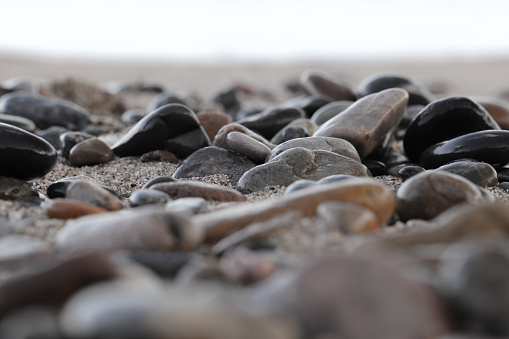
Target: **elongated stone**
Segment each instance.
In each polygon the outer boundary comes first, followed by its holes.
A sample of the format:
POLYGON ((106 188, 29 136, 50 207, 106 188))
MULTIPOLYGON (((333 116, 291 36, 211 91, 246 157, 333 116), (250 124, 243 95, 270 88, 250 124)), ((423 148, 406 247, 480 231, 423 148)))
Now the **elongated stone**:
POLYGON ((219 131, 218 131, 212 143, 213 146, 221 147, 227 149, 227 137, 229 133, 233 132, 237 132, 245 134, 250 137, 262 143, 271 149, 273 149, 274 145, 262 136, 259 134, 241 125, 234 123, 223 126, 219 131))
POLYGON ((360 157, 364 158, 385 141, 387 137, 397 126, 403 116, 408 100, 408 95, 406 91, 397 88, 386 90, 366 96, 353 104, 344 111, 320 126, 313 136, 335 137, 344 139, 352 143, 358 151, 360 157))
POLYGON ((236 132, 230 132, 227 137, 226 144, 229 149, 245 156, 256 164, 260 164, 265 162, 266 158, 270 155, 271 149, 262 143, 242 133, 236 132))
POLYGON ((494 167, 487 163, 469 160, 459 160, 454 162, 446 164, 437 168, 439 170, 445 171, 459 175, 482 187, 493 186, 498 185, 497 172, 494 167))
POLYGON ((101 213, 105 213, 108 211, 106 209, 94 205, 79 201, 76 201, 69 199, 56 198, 45 202, 43 207, 50 218, 67 219, 71 219, 79 217, 90 214, 101 213))
POLYGON ((149 188, 151 189, 160 191, 168 194, 172 199, 188 197, 200 197, 206 200, 213 200, 222 202, 231 201, 243 201, 247 199, 240 193, 230 188, 222 186, 199 182, 187 181, 178 181, 176 182, 168 182, 155 184, 149 188))

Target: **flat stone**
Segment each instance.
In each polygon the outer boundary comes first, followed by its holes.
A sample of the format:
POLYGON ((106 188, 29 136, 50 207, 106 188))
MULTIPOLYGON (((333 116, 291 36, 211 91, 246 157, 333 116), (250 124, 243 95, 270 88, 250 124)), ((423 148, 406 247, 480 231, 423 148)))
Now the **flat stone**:
POLYGON ((185 251, 194 249, 200 244, 203 234, 202 228, 185 215, 164 211, 163 207, 151 207, 130 210, 91 215, 68 221, 58 233, 56 239, 57 248, 67 253, 86 253, 98 251, 132 250, 141 251, 185 251))
POLYGON ((465 97, 450 97, 434 101, 425 107, 412 121, 406 130, 404 138, 404 150, 411 162, 418 163, 421 155, 427 148, 437 143, 464 135, 470 133, 485 130, 499 130, 500 128, 495 121, 483 107, 471 100, 465 97))
POLYGON ((356 100, 356 96, 351 88, 347 84, 336 78, 324 72, 312 70, 307 70, 301 74, 299 81, 300 85, 311 95, 325 95, 336 101, 343 100, 349 100, 354 101, 356 100))
POLYGON ((98 138, 91 138, 93 139, 88 139, 77 144, 70 150, 69 156, 69 160, 72 166, 76 166, 93 165, 107 163, 114 160, 115 156, 113 152, 110 147, 98 138))
POLYGON ((342 112, 352 105, 355 101, 344 100, 339 101, 334 101, 322 107, 315 112, 311 117, 311 121, 315 122, 317 126, 319 126, 342 112))
POLYGON ((46 201, 43 205, 45 211, 49 218, 66 219, 72 219, 80 217, 85 215, 99 213, 104 213, 109 212, 105 209, 94 205, 79 201, 76 201, 69 199, 56 198, 51 200, 46 201))
POLYGON ((174 173, 172 178, 181 179, 196 177, 202 177, 219 174, 226 174, 235 184, 245 172, 256 166, 252 161, 241 155, 233 151, 214 146, 210 146, 197 151, 184 160, 174 173))
POLYGON ((482 187, 492 186, 496 186, 498 184, 497 171, 490 164, 486 163, 468 160, 459 160, 439 167, 436 169, 459 175, 482 187))
POLYGON ((266 163, 255 167, 245 172, 238 182, 238 189, 242 192, 249 193, 260 190, 268 186, 287 186, 296 181, 301 179, 318 180, 334 174, 348 174, 356 176, 366 177, 371 176, 367 168, 359 162, 352 159, 332 152, 319 150, 315 151, 300 147, 294 147, 280 154, 266 163))
POLYGON ((111 148, 118 157, 133 156, 138 156, 153 150, 166 150, 172 152, 180 158, 185 158, 197 150, 210 144, 210 141, 194 112, 186 106, 178 104, 171 104, 161 107, 150 113, 141 120, 111 148))
POLYGON ((306 118, 301 118, 293 121, 281 129, 270 141, 272 143, 277 145, 292 139, 308 137, 313 135, 316 130, 317 126, 314 122, 306 118))
POLYGON ((94 138, 94 136, 88 133, 81 131, 75 132, 77 131, 72 131, 68 132, 65 132, 60 135, 60 140, 62 152, 62 156, 67 159, 69 159, 69 155, 72 148, 79 143, 88 139, 94 138))
POLYGON ((6 124, 0 123, 0 157, 2 160, 0 167, 0 176, 11 177, 22 180, 30 180, 42 177, 52 170, 57 160, 57 154, 55 149, 45 140, 33 134, 16 127, 6 124))
POLYGON ((310 188, 297 191, 282 198, 255 203, 242 204, 210 212, 204 215, 195 216, 194 220, 203 226, 206 231, 206 242, 215 242, 232 233, 247 226, 254 221, 263 221, 292 210, 297 210, 304 216, 311 216, 316 214, 316 207, 324 201, 333 200, 343 201, 360 204, 373 210, 382 224, 388 220, 394 211, 395 201, 393 194, 386 186, 370 178, 357 178, 324 185, 317 185, 310 188))
POLYGON ((320 126, 313 136, 335 137, 344 139, 352 143, 357 150, 361 159, 370 154, 376 147, 381 146, 390 134, 398 125, 404 113, 408 99, 408 94, 404 90, 395 88, 386 90, 366 96, 353 104, 344 111, 320 126))
POLYGON ((65 198, 71 199, 87 203, 104 208, 110 211, 122 209, 122 204, 118 197, 116 196, 99 185, 92 182, 78 180, 70 183, 66 190, 65 198))
POLYGON ((490 201, 494 201, 494 197, 470 181, 458 175, 442 171, 435 170, 422 172, 410 178, 401 185, 397 192, 397 206, 396 211, 401 220, 418 219, 430 220, 446 210, 458 204, 466 202, 471 203, 478 203, 490 201))
POLYGON ((25 198, 38 197, 38 192, 34 188, 32 184, 25 181, 8 177, 0 177, 0 200, 17 200, 25 198))
POLYGON ((431 146, 422 153, 419 161, 422 166, 426 168, 435 168, 453 161, 466 158, 472 159, 494 165, 504 165, 509 162, 509 131, 503 130, 486 130, 482 131, 469 133, 431 146))
POLYGON ((155 190, 164 192, 174 199, 189 197, 200 197, 206 200, 211 201, 227 202, 230 201, 245 201, 246 199, 242 194, 235 190, 224 186, 192 181, 179 181, 175 182, 168 182, 155 184, 149 188, 155 190))
POLYGON ((226 125, 232 123, 232 118, 227 114, 214 110, 208 110, 197 113, 197 117, 202 125, 210 140, 214 140, 215 137, 219 130, 226 125))
POLYGON ((226 141, 227 139, 227 135, 232 132, 237 132, 245 134, 250 137, 262 143, 271 149, 275 148, 273 144, 262 136, 241 125, 234 123, 223 126, 216 135, 212 143, 212 145, 220 147, 227 149, 226 141))
POLYGON ((45 129, 54 126, 62 126, 74 130, 81 130, 92 123, 89 113, 83 108, 69 101, 58 99, 50 99, 28 92, 15 92, 4 95, 0 98, 0 111, 6 114, 18 116, 28 119, 34 122, 37 127, 41 129, 45 129))
POLYGON ((259 113, 236 121, 236 123, 241 125, 261 135, 265 138, 270 139, 284 127, 294 120, 301 118, 305 118, 305 112, 299 108, 271 108, 259 113))
POLYGON ((329 137, 320 137, 315 136, 311 137, 293 139, 285 142, 273 148, 270 156, 267 160, 268 162, 280 154, 288 150, 296 147, 300 147, 312 150, 320 150, 329 151, 352 159, 359 162, 361 161, 356 149, 351 143, 341 138, 329 137))
POLYGON ((232 132, 227 135, 226 146, 231 150, 245 156, 247 158, 252 161, 256 164, 260 164, 264 163, 266 159, 271 153, 271 149, 262 143, 250 137, 245 134, 238 132, 232 132))
POLYGON ((354 234, 368 232, 376 230, 382 226, 374 213, 368 208, 355 204, 344 202, 330 201, 321 203, 317 208, 317 215, 321 217, 330 225, 336 228, 343 233, 348 234, 354 234))
POLYGON ((22 129, 28 132, 33 133, 36 129, 34 122, 26 118, 24 118, 20 116, 11 115, 0 113, 0 123, 3 123, 11 125, 22 129))
POLYGON ((164 204, 171 200, 170 196, 163 192, 154 190, 146 189, 142 189, 135 192, 129 197, 129 202, 132 207, 135 207, 156 204, 164 204))

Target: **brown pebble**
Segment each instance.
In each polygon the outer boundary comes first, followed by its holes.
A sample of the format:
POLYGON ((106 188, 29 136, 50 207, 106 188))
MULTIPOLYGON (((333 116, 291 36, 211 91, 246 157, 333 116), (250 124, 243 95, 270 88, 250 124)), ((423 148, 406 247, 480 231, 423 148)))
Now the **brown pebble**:
POLYGON ((311 95, 324 95, 331 98, 336 101, 343 100, 349 100, 354 101, 356 100, 356 96, 351 88, 339 80, 324 72, 309 70, 302 73, 299 81, 301 86, 311 95))
POLYGON ((104 208, 111 211, 118 210, 122 208, 122 204, 120 200, 116 196, 99 185, 92 182, 79 180, 73 182, 67 187, 65 197, 71 199, 87 203, 104 208))
POLYGON ((102 141, 96 138, 92 138, 83 141, 75 145, 70 151, 69 156, 69 160, 72 166, 77 166, 92 165, 106 163, 111 161, 116 157, 111 149, 111 148, 102 141))
POLYGON ((187 197, 200 197, 206 200, 210 200, 222 202, 235 201, 245 201, 246 197, 237 191, 227 187, 200 182, 186 181, 179 181, 177 182, 165 182, 156 184, 150 187, 150 189, 158 190, 168 194, 171 198, 175 199, 187 197))
POLYGON ((168 151, 162 150, 155 150, 146 153, 142 155, 140 159, 143 163, 155 161, 158 162, 163 162, 178 163, 180 160, 172 153, 168 151))
POLYGON ((509 130, 509 105, 505 101, 494 98, 486 97, 478 97, 473 99, 475 101, 488 111, 488 112, 502 129, 509 130))
POLYGON ((44 208, 47 214, 50 218, 65 219, 71 219, 90 214, 107 212, 107 210, 101 207, 90 204, 84 202, 76 201, 69 199, 62 199, 58 198, 56 199, 49 200, 44 204, 44 208))
POLYGON ((232 122, 232 118, 228 115, 217 110, 206 110, 198 113, 197 114, 198 119, 203 127, 205 131, 211 140, 213 140, 218 131, 224 126, 232 122))

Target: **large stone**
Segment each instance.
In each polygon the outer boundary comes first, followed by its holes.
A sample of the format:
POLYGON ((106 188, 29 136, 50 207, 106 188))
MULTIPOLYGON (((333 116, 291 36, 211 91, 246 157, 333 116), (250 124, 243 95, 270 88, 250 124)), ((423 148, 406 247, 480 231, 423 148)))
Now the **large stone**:
POLYGON ((11 177, 23 180, 32 180, 43 176, 52 170, 57 160, 57 154, 55 149, 45 140, 35 135, 13 126, 6 124, 0 123, 0 157, 1 161, 0 168, 0 176, 4 176, 11 177))
POLYGON ((342 138, 352 143, 357 150, 361 158, 363 158, 370 154, 377 146, 382 146, 399 123, 404 113, 408 100, 408 95, 406 91, 396 88, 386 90, 366 96, 353 104, 344 111, 328 121, 319 127, 313 136, 321 136, 342 138))
POLYGON ((169 151, 181 158, 185 158, 197 150, 210 144, 210 141, 194 112, 186 106, 178 104, 170 104, 161 107, 150 113, 141 120, 125 135, 112 147, 115 154, 121 157, 130 156, 138 156, 153 150, 161 149, 169 151))

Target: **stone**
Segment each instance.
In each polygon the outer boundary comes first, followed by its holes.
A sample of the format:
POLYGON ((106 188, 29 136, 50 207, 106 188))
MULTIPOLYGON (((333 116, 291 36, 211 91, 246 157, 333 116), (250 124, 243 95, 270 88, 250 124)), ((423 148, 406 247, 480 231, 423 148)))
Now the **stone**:
POLYGON ((127 125, 133 125, 139 122, 147 113, 145 110, 133 108, 126 111, 121 115, 121 121, 127 125))
POLYGON ((347 174, 334 174, 336 175, 331 175, 323 178, 317 181, 316 183, 319 184, 326 184, 344 180, 349 179, 354 179, 359 177, 347 174))
POLYGON ((242 97, 242 93, 235 87, 219 92, 214 98, 214 102, 222 106, 225 112, 235 120, 237 120, 237 115, 238 117, 242 105, 241 101, 242 97))
POLYGON ((318 128, 313 136, 335 137, 344 139, 352 143, 357 150, 361 159, 367 156, 377 147, 381 146, 387 140, 387 136, 392 133, 399 123, 404 113, 408 99, 408 93, 401 89, 393 88, 366 96, 353 104, 340 114, 329 120, 318 128))
POLYGON ((81 130, 91 124, 90 114, 83 108, 69 101, 58 99, 49 99, 32 93, 24 92, 14 92, 2 96, 0 99, 0 111, 6 114, 18 116, 28 119, 34 122, 39 129, 45 129, 54 126, 62 126, 74 130, 81 130))
POLYGON ((289 185, 286 189, 284 194, 286 195, 292 193, 296 191, 317 185, 317 182, 312 180, 306 179, 302 179, 294 182, 289 185))
POLYGON ((57 160, 57 154, 55 149, 45 140, 33 134, 16 127, 6 124, 0 123, 0 157, 2 160, 0 167, 0 176, 10 177, 22 180, 30 180, 42 177, 52 170, 57 160))
POLYGON ((343 201, 360 204, 373 210, 382 224, 386 222, 394 212, 395 200, 392 192, 384 185, 371 178, 355 178, 325 185, 318 185, 305 189, 300 190, 279 199, 273 199, 255 203, 242 204, 218 210, 202 215, 197 216, 193 219, 205 229, 207 242, 216 242, 228 235, 247 226, 255 221, 262 222, 289 211, 296 210, 304 216, 311 216, 316 215, 316 207, 324 201, 333 200, 343 201))
POLYGON ((400 88, 408 92, 409 96, 408 105, 426 105, 434 100, 434 96, 427 87, 413 79, 404 76, 392 74, 374 74, 362 80, 359 86, 358 92, 360 97, 362 97, 391 88, 400 88))
POLYGON ((299 82, 303 89, 311 95, 324 95, 336 101, 343 100, 349 100, 354 101, 356 100, 356 96, 351 88, 346 84, 340 80, 324 72, 312 70, 307 70, 302 73, 299 79, 299 82))
POLYGON ((151 112, 159 108, 169 104, 178 104, 186 106, 189 106, 189 103, 181 96, 176 93, 168 92, 163 92, 156 95, 147 106, 147 112, 151 112))
POLYGON ((160 177, 153 178, 143 185, 142 189, 147 189, 157 183, 168 182, 172 182, 177 181, 171 177, 163 176, 158 176, 160 177))
POLYGON ((142 155, 140 159, 143 163, 156 161, 157 162, 162 162, 179 163, 180 161, 174 154, 168 151, 160 150, 155 150, 146 153, 142 155))
POLYGON ((22 129, 28 132, 33 133, 36 129, 34 122, 26 118, 24 118, 20 116, 11 115, 0 113, 0 123, 3 123, 11 125, 22 129))
POLYGON ((42 206, 49 218, 66 219, 72 219, 80 217, 85 215, 99 213, 104 213, 109 212, 105 209, 94 205, 79 201, 75 201, 70 199, 55 198, 57 199, 47 200, 42 206))
POLYGON ((227 135, 226 142, 227 149, 231 150, 245 156, 247 158, 256 164, 260 164, 264 163, 266 159, 271 153, 271 149, 262 143, 250 137, 245 134, 238 132, 232 132, 227 135))
POLYGON ((133 193, 132 193, 129 199, 130 206, 135 207, 156 204, 164 204, 171 200, 170 196, 163 192, 154 190, 146 189, 142 189, 133 193))
POLYGON ((59 126, 52 126, 52 127, 39 131, 38 136, 42 138, 48 142, 57 150, 61 150, 62 148, 62 144, 60 140, 60 136, 64 133, 69 131, 67 128, 59 126))
POLYGON ((197 117, 204 129, 208 136, 210 140, 214 140, 215 137, 221 128, 231 123, 232 123, 232 118, 228 115, 219 111, 215 110, 205 110, 197 113, 197 117))
POLYGON ((288 150, 296 147, 300 147, 312 150, 320 150, 329 151, 352 159, 359 162, 361 161, 356 149, 351 143, 341 138, 329 137, 318 137, 315 136, 311 137, 293 139, 282 143, 273 148, 270 156, 267 161, 271 160, 282 153, 288 150))
POLYGON ((76 200, 104 208, 110 211, 118 210, 122 208, 122 204, 118 197, 116 196, 99 185, 88 181, 77 180, 71 182, 66 189, 65 198, 76 200))
POLYGON ((352 105, 355 101, 342 100, 340 101, 334 101, 322 107, 315 112, 311 117, 311 121, 315 122, 318 127, 342 112, 352 105))
POLYGON ((245 201, 246 199, 242 194, 235 190, 224 186, 192 181, 178 181, 174 182, 165 182, 156 184, 150 187, 150 189, 164 192, 174 199, 189 197, 200 197, 208 201, 228 202, 231 201, 245 201))
POLYGON ((171 104, 161 107, 150 113, 141 120, 125 135, 116 143, 112 147, 115 154, 120 157, 131 156, 138 156, 153 150, 158 150, 158 149, 170 151, 180 158, 185 158, 197 150, 210 144, 210 141, 194 112, 187 107, 179 104, 171 104))
POLYGON ((212 143, 213 146, 221 147, 226 149, 227 147, 226 145, 227 135, 232 132, 239 132, 245 134, 250 137, 262 143, 271 149, 273 149, 274 145, 262 136, 241 125, 235 123, 231 123, 233 124, 226 125, 220 129, 220 130, 216 135, 212 143))
POLYGON ((241 155, 233 151, 214 146, 209 146, 197 151, 184 160, 174 173, 172 178, 181 179, 196 177, 202 177, 219 174, 226 174, 235 184, 245 172, 256 166, 252 161, 241 155))
POLYGON ((509 131, 503 130, 486 130, 482 131, 470 133, 430 146, 422 153, 419 161, 422 166, 426 168, 436 168, 450 162, 461 159, 468 158, 494 165, 504 165, 509 162, 509 131))
POLYGON ((404 150, 411 162, 418 163, 421 155, 427 148, 437 143, 452 139, 470 133, 485 130, 499 130, 500 128, 495 121, 484 108, 466 97, 450 97, 434 101, 425 107, 412 121, 406 130, 404 138, 404 150))
POLYGON ((144 266, 162 278, 171 279, 175 278, 181 268, 197 257, 197 254, 188 252, 160 252, 138 251, 129 251, 126 255, 128 258, 136 263, 144 266))
POLYGON ((17 200, 26 198, 39 197, 38 192, 34 188, 31 183, 27 183, 26 181, 8 177, 0 177, 0 200, 17 200))
POLYGON ((71 254, 122 250, 143 251, 187 251, 195 249, 201 242, 203 234, 203 229, 191 219, 183 214, 168 212, 162 207, 147 207, 124 211, 120 211, 103 214, 95 214, 68 221, 58 233, 56 239, 56 244, 60 251, 71 254))
POLYGON ((509 105, 506 101, 494 98, 488 97, 473 97, 472 99, 483 107, 490 114, 500 127, 500 128, 505 130, 509 130, 509 105))
POLYGON ((278 266, 273 257, 266 253, 255 252, 244 247, 238 247, 225 252, 220 258, 219 267, 226 279, 230 282, 241 285, 248 285, 256 283, 267 278, 275 272, 278 266))
POLYGON ((165 205, 165 209, 166 211, 186 213, 191 215, 203 213, 206 209, 208 205, 208 201, 200 197, 187 197, 183 198, 180 198, 172 201, 168 201, 165 205))
POLYGON ((418 174, 425 171, 424 167, 419 166, 411 165, 410 166, 406 166, 402 168, 398 171, 399 176, 401 177, 402 181, 405 181, 418 174))
POLYGON ((0 321, 0 338, 9 338, 13 339, 26 338, 41 338, 62 339, 61 333, 56 312, 49 307, 37 306, 28 306, 11 312, 0 321), (23 323, 23 327, 19 325, 23 323))
POLYGON ((387 165, 383 162, 378 160, 369 159, 365 159, 361 162, 367 167, 374 177, 379 176, 387 175, 388 173, 387 165))
POLYGON ((400 129, 404 129, 405 133, 408 127, 412 121, 425 107, 424 105, 408 105, 398 127, 400 129))
POLYGON ((496 186, 498 184, 497 171, 489 164, 481 162, 468 160, 458 160, 441 166, 436 169, 459 175, 469 180, 475 184, 484 187, 496 186))
POLYGON ((281 129, 270 141, 272 143, 277 145, 292 139, 308 137, 313 135, 317 127, 315 123, 310 120, 306 118, 301 118, 293 121, 281 129))
POLYGON ((51 246, 47 243, 35 238, 27 236, 13 234, 0 237, 0 266, 1 270, 0 277, 0 284, 12 277, 11 272, 15 272, 14 276, 21 271, 46 264, 48 262, 53 259, 53 252, 51 246))
POLYGON ((433 170, 419 173, 406 181, 401 185, 397 192, 397 205, 396 212, 402 221, 406 221, 410 219, 417 219, 430 220, 446 210, 460 203, 467 202, 472 204, 490 201, 494 201, 494 197, 474 184, 470 181, 458 175, 443 171, 433 170))
POLYGON ((305 112, 299 108, 291 108, 278 107, 274 108, 270 108, 259 113, 236 121, 236 123, 241 125, 261 135, 265 138, 270 139, 284 127, 294 120, 301 118, 305 118, 305 112))
POLYGON ((330 201, 321 203, 317 208, 317 215, 324 219, 328 224, 336 228, 343 233, 348 234, 355 234, 373 231, 378 229, 382 226, 374 213, 368 208, 355 204, 344 202, 330 201))
POLYGON ((60 140, 62 152, 62 156, 67 159, 69 159, 69 155, 72 148, 79 143, 88 139, 94 138, 94 136, 88 133, 80 131, 76 132, 70 131, 72 132, 65 132, 60 135, 60 140))
POLYGON ((266 163, 255 167, 247 171, 239 180, 237 186, 240 191, 246 193, 251 193, 262 189, 268 186, 287 186, 296 181, 301 179, 318 180, 330 175, 337 174, 348 174, 366 177, 371 176, 367 168, 359 162, 352 159, 332 152, 319 150, 315 151, 300 147, 294 147, 280 154, 266 163))
POLYGON ((320 337, 361 339, 372 338, 382 339, 435 338, 450 331, 445 312, 441 308, 440 301, 429 288, 405 277, 398 272, 374 260, 354 257, 328 255, 320 257, 314 260, 298 273, 297 277, 281 292, 287 299, 311 337, 316 338, 320 337))
MULTIPOLYGON (((92 178, 82 175, 71 177, 66 177, 53 183, 48 186, 46 194, 50 199, 59 198, 63 198, 66 196, 66 192, 69 185, 73 182, 78 180, 87 181, 91 182, 96 183, 92 178)), ((103 185, 99 185, 103 188, 118 197, 120 197, 119 193, 108 187, 103 185)))
POLYGON ((69 160, 72 165, 77 167, 87 165, 93 165, 107 163, 114 160, 115 156, 113 152, 110 147, 98 138, 91 138, 93 139, 88 139, 77 144, 70 150, 69 156, 69 160))
POLYGON ((299 100, 297 104, 297 106, 305 112, 307 118, 310 118, 317 110, 333 101, 330 97, 321 95, 311 95, 299 100))

